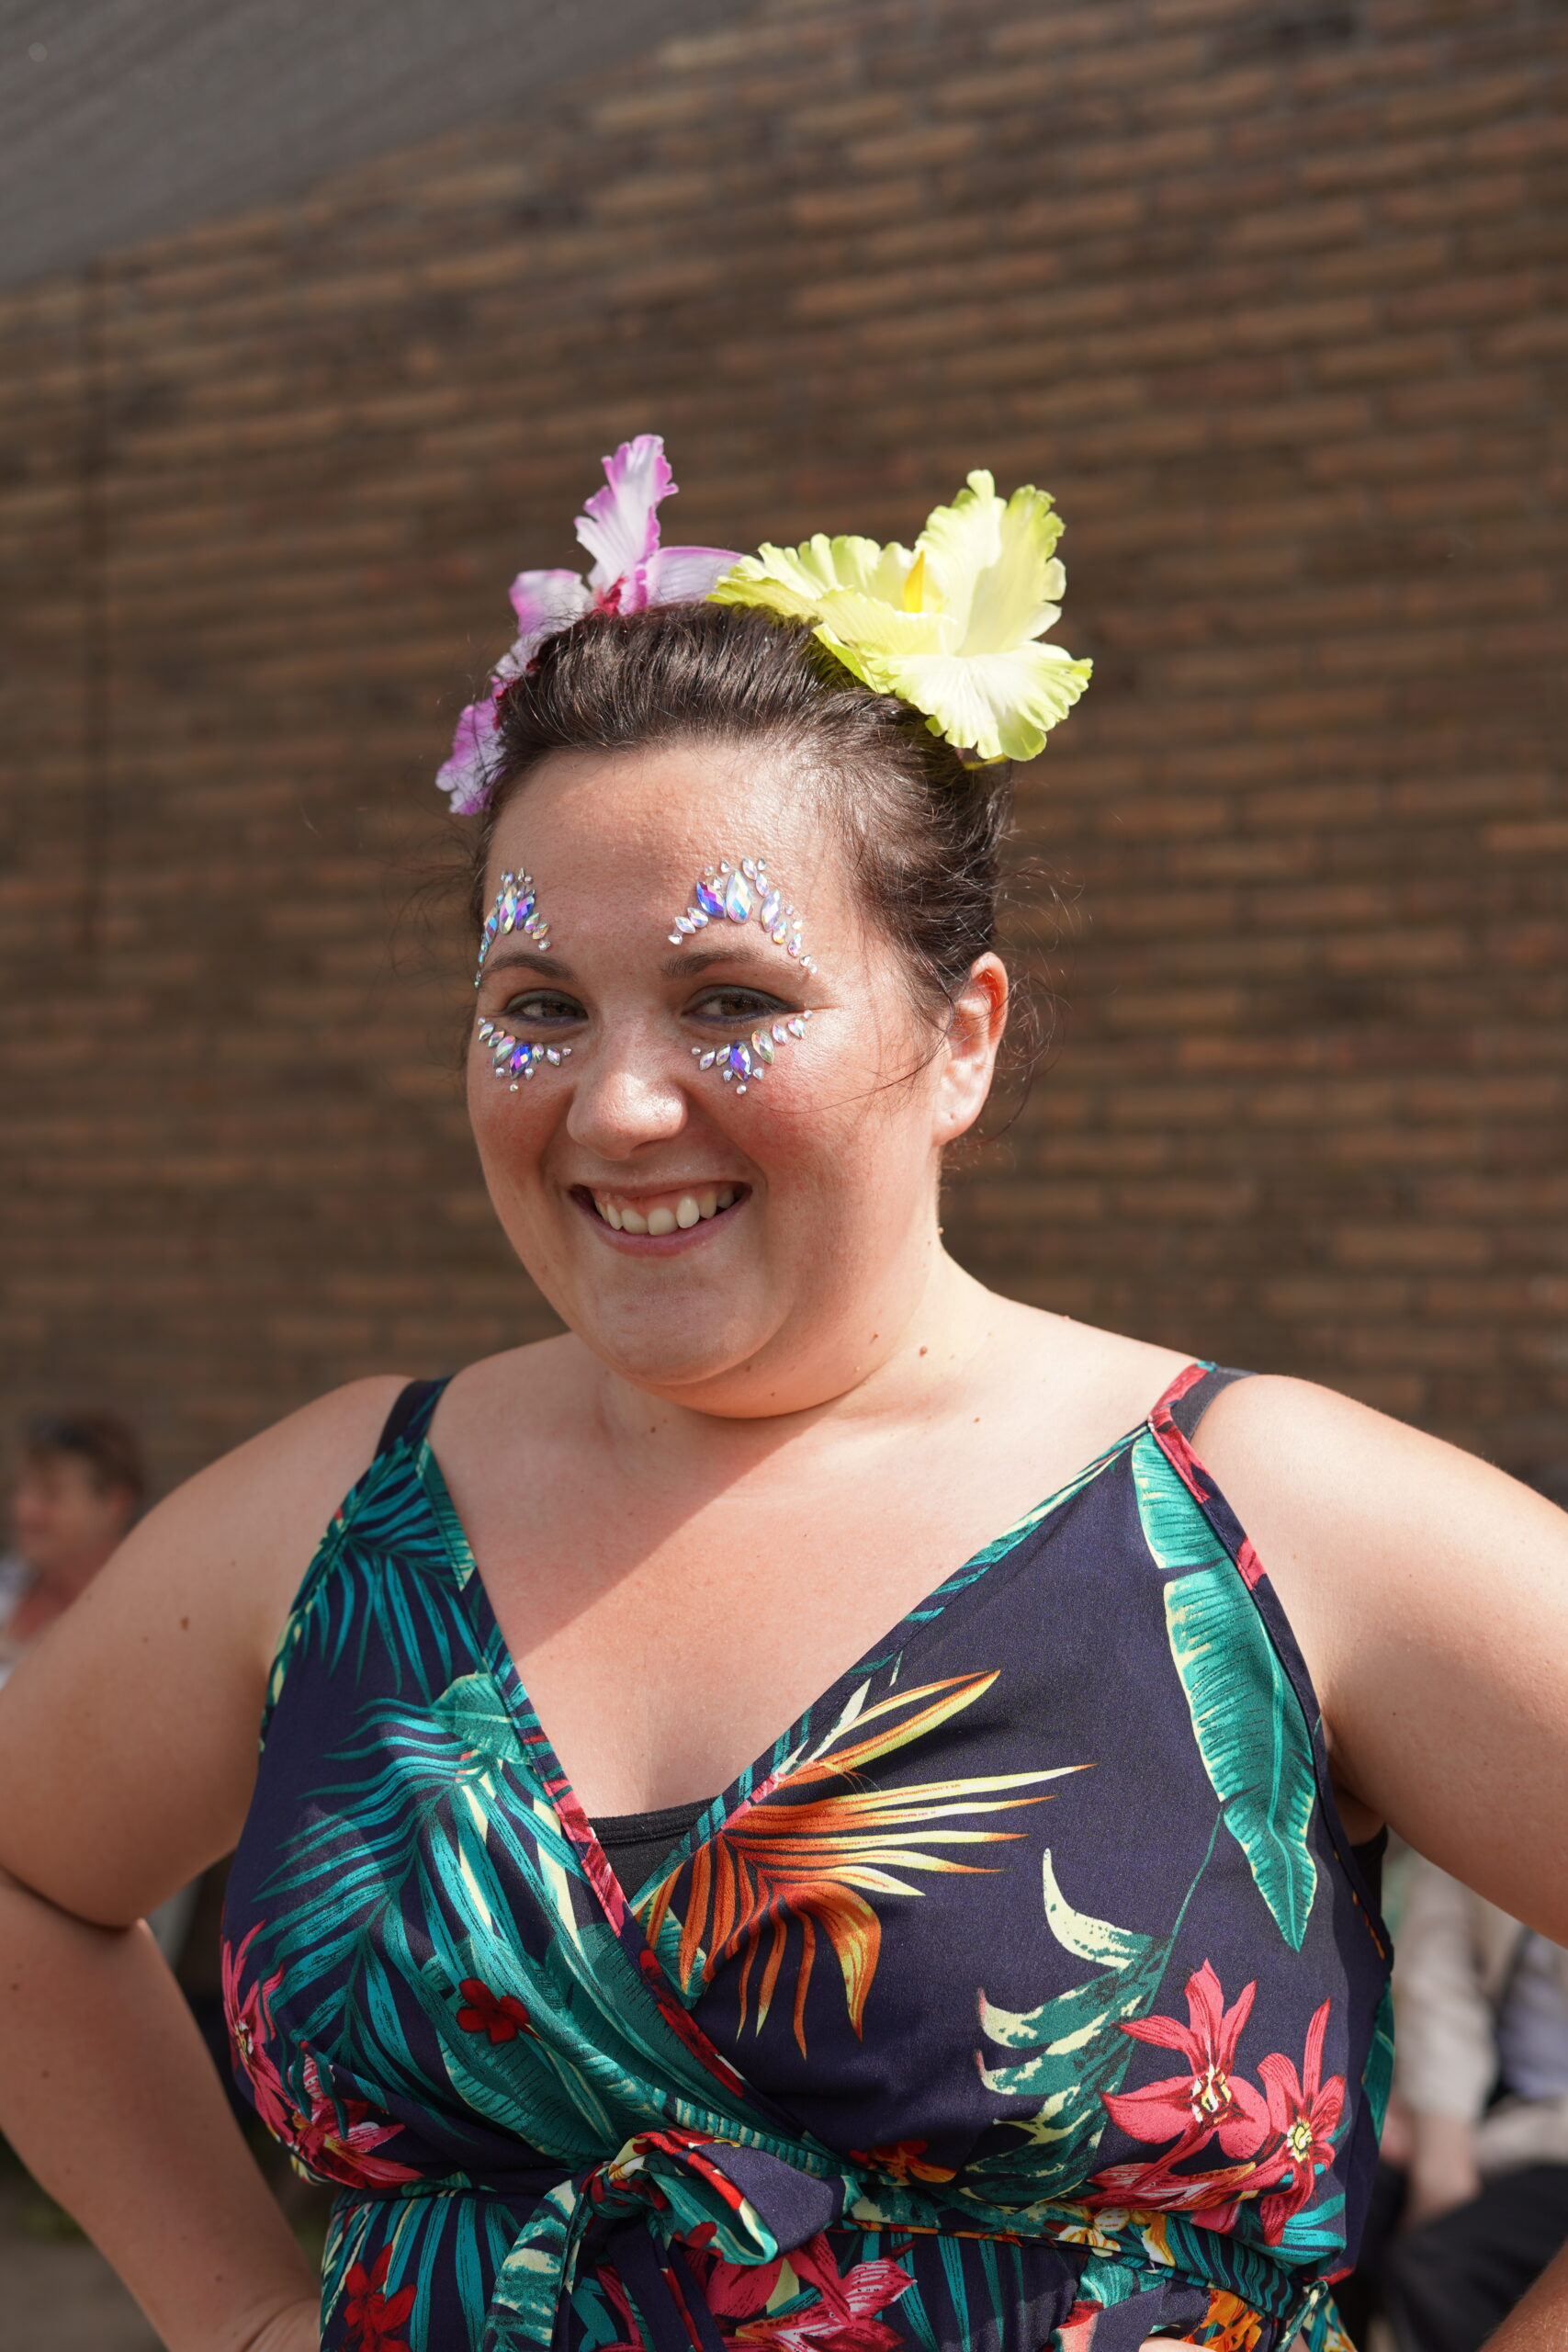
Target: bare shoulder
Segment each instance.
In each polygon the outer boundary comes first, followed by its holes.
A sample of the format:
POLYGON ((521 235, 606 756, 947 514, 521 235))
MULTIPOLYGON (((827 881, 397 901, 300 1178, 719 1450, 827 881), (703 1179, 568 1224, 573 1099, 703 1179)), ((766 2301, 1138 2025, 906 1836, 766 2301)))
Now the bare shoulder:
POLYGON ((1337 1777, 1370 1818, 1385 1817, 1445 1869, 1561 1939, 1568 1929, 1568 1848, 1560 1832, 1568 1808, 1568 1515, 1485 1461, 1325 1388, 1295 1379, 1260 1375, 1223 1391, 1201 1423, 1196 1449, 1248 1534, 1291 1621, 1321 1702, 1337 1777))
POLYGON ((147 1562, 150 1574, 194 1552, 210 1575, 227 1562, 254 1600, 256 1623, 264 1629, 287 1603, 338 1507, 372 1459, 378 1434, 405 1383, 397 1375, 377 1375, 355 1381, 313 1400, 251 1438, 184 1483, 141 1523, 106 1575, 147 1562))
POLYGON ((525 1427, 535 1448, 570 1431, 580 1433, 598 1368, 581 1340, 569 1332, 475 1360, 454 1375, 441 1399, 434 1427, 437 1450, 446 1461, 451 1453, 516 1443, 520 1427, 525 1427))
POLYGON ((1259 1374, 1222 1391, 1202 1418, 1197 1449, 1247 1525, 1262 1511, 1285 1539, 1274 1551, 1281 1560, 1315 1538, 1330 1536, 1358 1560, 1386 1550, 1393 1559, 1433 1540, 1473 1542, 1483 1530, 1559 1543, 1568 1527, 1564 1513, 1483 1459, 1315 1383, 1259 1374))
POLYGON ((1193 1360, 1189 1354, 989 1293, 981 1293, 993 1360, 1004 1363, 1010 1377, 1021 1376, 1072 1398, 1088 1412, 1114 1424, 1110 1434, 1118 1435, 1147 1413, 1172 1381, 1193 1360))

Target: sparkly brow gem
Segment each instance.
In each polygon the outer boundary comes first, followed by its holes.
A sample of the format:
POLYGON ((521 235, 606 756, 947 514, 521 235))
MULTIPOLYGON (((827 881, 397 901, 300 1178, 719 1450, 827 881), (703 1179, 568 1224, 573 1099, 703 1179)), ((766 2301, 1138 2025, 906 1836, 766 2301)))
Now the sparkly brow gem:
POLYGON ((498 936, 515 930, 529 934, 543 953, 549 948, 548 921, 539 910, 531 876, 517 876, 509 872, 502 874, 495 901, 482 926, 474 985, 478 988, 488 955, 498 936))
MULTIPOLYGON (((695 884, 692 903, 677 919, 668 939, 674 946, 713 923, 724 922, 744 925, 754 918, 771 939, 799 963, 803 971, 815 975, 818 966, 804 951, 801 920, 768 874, 766 859, 746 857, 734 866, 724 861, 695 884)), ((739 1095, 773 1062, 777 1045, 804 1036, 809 1011, 784 1021, 773 1021, 725 1047, 691 1048, 701 1070, 716 1069, 723 1083, 734 1082, 739 1095)))
MULTIPOLYGON (((488 955, 499 935, 514 931, 528 934, 541 952, 547 952, 550 944, 547 919, 539 911, 532 876, 502 873, 496 899, 482 928, 474 986, 479 987, 488 955)), ((510 1083, 510 1091, 517 1092, 520 1080, 530 1080, 540 1062, 558 1067, 571 1054, 570 1046, 558 1047, 523 1042, 495 1022, 481 1017, 478 1024, 478 1036, 491 1056, 494 1076, 510 1083)))

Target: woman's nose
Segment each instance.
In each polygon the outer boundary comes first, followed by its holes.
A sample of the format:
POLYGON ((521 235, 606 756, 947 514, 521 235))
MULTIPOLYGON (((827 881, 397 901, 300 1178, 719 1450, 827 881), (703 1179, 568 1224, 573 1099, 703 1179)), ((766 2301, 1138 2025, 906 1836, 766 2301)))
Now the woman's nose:
POLYGON ((567 1123, 571 1138, 604 1159, 615 1159, 629 1156, 646 1144, 669 1138, 681 1131, 688 1117, 688 1103, 668 1041, 606 1030, 588 1047, 580 1046, 574 1055, 572 1099, 567 1123))

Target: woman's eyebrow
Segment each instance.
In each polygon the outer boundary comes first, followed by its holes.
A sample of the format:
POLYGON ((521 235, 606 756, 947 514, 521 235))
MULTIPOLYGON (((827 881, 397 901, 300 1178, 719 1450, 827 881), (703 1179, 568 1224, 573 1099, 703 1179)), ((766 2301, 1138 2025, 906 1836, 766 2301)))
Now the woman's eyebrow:
POLYGON ((571 978, 570 966, 554 957, 519 945, 495 946, 484 958, 483 972, 514 968, 531 970, 546 978, 566 979, 571 978))
POLYGON ((768 954, 737 941, 721 948, 685 950, 663 960, 661 969, 665 977, 672 978, 693 977, 716 966, 751 966, 774 971, 778 969, 779 953, 768 954))

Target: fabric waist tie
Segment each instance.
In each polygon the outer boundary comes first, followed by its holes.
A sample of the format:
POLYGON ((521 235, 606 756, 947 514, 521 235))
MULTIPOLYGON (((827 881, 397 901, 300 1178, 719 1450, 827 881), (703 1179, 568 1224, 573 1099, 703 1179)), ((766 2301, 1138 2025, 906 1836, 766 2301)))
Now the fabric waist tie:
MULTIPOLYGON (((848 2217, 852 2225, 904 2235, 957 2235, 1016 2240, 1061 2274, 1040 2284, 1059 2289, 1059 2326, 1076 2299, 1080 2267, 1040 2227, 988 2225, 945 2206, 919 2220, 902 2211, 864 2219, 852 2209, 857 2188, 852 2171, 821 2176, 753 2144, 679 2130, 637 2134, 610 2159, 545 2187, 532 2175, 527 2192, 538 2199, 496 2273, 479 2352, 560 2352, 567 2340, 571 2296, 591 2254, 596 2268, 612 2268, 633 2303, 649 2352, 727 2352, 692 2256, 715 2256, 740 2267, 761 2267, 803 2249, 848 2217)), ((1209 2308, 1209 2285, 1178 2269, 1096 2312, 1091 2352, 1135 2352, 1155 2327, 1186 2330, 1202 2322, 1209 2308)), ((1279 2322, 1278 2352, 1290 2344, 1325 2291, 1315 2285, 1295 2291, 1284 2278, 1267 2299, 1268 2315, 1279 2322)), ((832 2310, 837 2267, 829 2256, 810 2265, 810 2279, 832 2310)), ((847 2299, 840 2312, 846 2344, 862 2340, 847 2299)), ((833 2352, 834 2332, 813 2329, 820 2352, 833 2352)))

